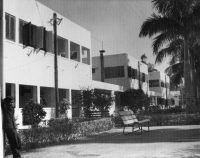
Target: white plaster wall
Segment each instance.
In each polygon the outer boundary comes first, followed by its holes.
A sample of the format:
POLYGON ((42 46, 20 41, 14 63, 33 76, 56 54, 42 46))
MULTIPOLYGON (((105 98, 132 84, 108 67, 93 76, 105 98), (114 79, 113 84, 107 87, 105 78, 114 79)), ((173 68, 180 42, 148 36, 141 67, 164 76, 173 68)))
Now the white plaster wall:
MULTIPOLYGON (((23 84, 32 85, 37 85, 50 87, 54 87, 54 55, 50 53, 46 53, 46 54, 42 51, 34 52, 32 48, 27 48, 23 49, 22 45, 18 44, 18 26, 19 18, 29 22, 30 21, 34 24, 38 26, 44 26, 48 31, 53 29, 49 22, 53 15, 54 11, 33 0, 6 0, 6 7, 5 11, 10 14, 14 15, 16 18, 16 42, 13 42, 6 40, 5 44, 6 82, 23 84)), ((79 85, 85 85, 89 84, 92 77, 91 74, 91 65, 89 65, 74 61, 66 58, 58 57, 58 63, 59 87, 66 88, 72 88, 79 89, 79 85)), ((90 32, 84 29, 60 15, 58 13, 58 17, 63 19, 61 23, 58 27, 58 35, 83 46, 91 50, 91 36, 90 32)))
MULTIPOLYGON (((162 80, 165 84, 165 73, 158 71, 156 72, 149 72, 149 80, 159 80, 159 87, 149 87, 150 91, 153 91, 161 94, 161 97, 166 99, 166 89, 165 87, 161 87, 161 82, 162 80)), ((170 80, 168 76, 166 76, 166 82, 169 83, 170 83, 169 79, 170 80)), ((167 96, 169 96, 170 91, 171 90, 167 89, 167 96)))
MULTIPOLYGON (((44 26, 49 31, 54 29, 50 23, 50 19, 52 19, 54 11, 33 0, 5 0, 5 12, 6 12, 16 17, 16 41, 14 42, 5 39, 4 47, 5 45, 5 79, 6 83, 12 83, 19 86, 19 84, 36 86, 41 87, 54 87, 54 55, 50 53, 42 51, 34 51, 31 47, 25 48, 19 43, 19 27, 19 19, 24 20, 38 26, 44 26)), ((84 64, 67 58, 58 57, 58 87, 64 89, 69 89, 80 90, 80 87, 91 86, 91 88, 95 88, 111 90, 116 91, 122 91, 126 89, 125 87, 111 84, 92 81, 91 65, 84 64)), ((58 35, 68 40, 68 44, 71 41, 90 49, 91 53, 91 36, 90 32, 70 21, 61 15, 57 14, 58 18, 63 18, 62 22, 58 27, 58 35)), ((16 108, 16 115, 20 124, 21 128, 27 128, 22 125, 22 121, 21 108, 16 108)), ((45 119, 50 119, 54 113, 51 108, 44 108, 47 114, 45 119)), ((17 86, 16 95, 19 95, 19 90, 17 86)), ((114 59, 112 63, 117 63, 114 59)), ((69 112, 70 117, 72 112, 69 112)), ((19 102, 19 99, 15 100, 19 102)))
MULTIPOLYGON (((135 89, 138 89, 139 87, 138 80, 136 79, 132 79, 128 78, 128 72, 127 67, 130 66, 135 69, 138 69, 138 60, 124 53, 124 54, 105 55, 104 56, 104 67, 111 67, 120 66, 124 66, 125 77, 117 78, 105 79, 105 82, 113 84, 121 85, 125 87, 131 87, 135 89)), ((100 57, 94 57, 93 56, 92 61, 93 59, 92 68, 95 68, 95 72, 93 75, 93 80, 101 81, 101 72, 100 61, 100 57)), ((144 73, 148 75, 148 70, 147 65, 144 64, 140 62, 140 72, 144 73)), ((142 86, 143 91, 146 93, 148 93, 148 85, 147 83, 143 83, 142 86)))
MULTIPOLYGON (((54 87, 54 55, 50 53, 41 51, 38 52, 33 50, 31 47, 25 48, 19 43, 19 19, 29 22, 35 25, 45 27, 49 31, 53 30, 53 26, 49 23, 53 16, 54 11, 33 0, 5 0, 5 12, 15 16, 16 22, 16 30, 15 43, 6 39, 4 44, 5 48, 5 83, 13 83, 19 87, 19 84, 37 86, 50 87, 54 87)), ((79 90, 81 86, 87 86, 91 84, 92 77, 91 70, 91 65, 84 64, 79 62, 58 56, 58 87, 64 89, 75 89, 79 90)), ((91 36, 90 32, 70 21, 61 15, 57 14, 57 18, 63 18, 61 24, 57 27, 58 31, 57 30, 58 35, 68 40, 68 46, 70 41, 74 42, 89 49, 91 50, 91 36)), ((22 121, 21 108, 16 108, 16 115, 20 124, 20 128, 27 128, 26 126, 22 126, 22 121)), ((51 108, 44 108, 47 114, 45 119, 50 119, 54 113, 51 108)), ((20 92, 16 92, 17 96, 20 92)), ((69 113, 70 117, 71 115, 70 111, 69 113)), ((15 89, 18 91, 20 89, 15 89)))

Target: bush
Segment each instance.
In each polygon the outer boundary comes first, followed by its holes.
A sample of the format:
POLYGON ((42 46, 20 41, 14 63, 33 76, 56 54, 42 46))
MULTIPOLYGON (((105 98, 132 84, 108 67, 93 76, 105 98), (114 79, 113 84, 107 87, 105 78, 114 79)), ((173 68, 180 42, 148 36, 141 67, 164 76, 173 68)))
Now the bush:
POLYGON ((150 105, 150 97, 149 99, 148 95, 144 94, 143 90, 139 89, 129 89, 127 90, 121 94, 121 105, 124 107, 128 106, 128 109, 130 109, 135 113, 139 112, 138 111, 143 109, 144 107, 145 109, 148 114, 148 110, 150 105))
POLYGON ((67 117, 68 109, 69 111, 71 103, 67 100, 67 99, 63 99, 60 103, 59 109, 59 113, 62 115, 64 115, 64 117, 67 117))
MULTIPOLYGON (((20 134, 22 142, 22 149, 24 150, 52 145, 58 144, 70 140, 76 139, 83 136, 87 136, 104 131, 111 129, 114 125, 111 119, 112 118, 106 118, 84 122, 77 122, 73 123, 68 121, 65 117, 64 119, 56 119, 52 120, 49 127, 36 128, 23 130, 20 130, 20 134)), ((9 147, 10 146, 5 146, 5 150, 6 154, 10 154, 9 147)))
POLYGON ((43 108, 43 105, 36 102, 35 100, 31 99, 24 107, 22 110, 22 114, 27 122, 26 123, 30 125, 35 126, 37 127, 38 125, 41 121, 46 115, 46 113, 43 108))

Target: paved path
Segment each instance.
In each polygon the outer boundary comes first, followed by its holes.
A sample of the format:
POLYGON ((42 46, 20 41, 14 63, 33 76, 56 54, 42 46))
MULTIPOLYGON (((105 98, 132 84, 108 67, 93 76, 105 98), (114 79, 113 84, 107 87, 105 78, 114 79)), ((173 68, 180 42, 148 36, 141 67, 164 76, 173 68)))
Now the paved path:
MULTIPOLYGON (((200 125, 193 125, 191 126, 167 126, 151 127, 150 132, 146 132, 141 135, 132 134, 124 136, 122 133, 122 128, 116 128, 106 132, 77 140, 75 140, 68 142, 64 145, 60 145, 37 149, 35 149, 21 154, 26 158, 196 158, 200 157, 200 125)), ((11 158, 11 156, 7 156, 6 158, 11 158)))

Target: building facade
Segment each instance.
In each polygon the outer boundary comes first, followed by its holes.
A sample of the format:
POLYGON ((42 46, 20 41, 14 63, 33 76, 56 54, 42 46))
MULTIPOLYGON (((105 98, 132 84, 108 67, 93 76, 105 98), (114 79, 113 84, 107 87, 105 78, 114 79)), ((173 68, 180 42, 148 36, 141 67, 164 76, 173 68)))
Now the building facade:
POLYGON ((153 72, 149 72, 149 95, 151 99, 151 105, 156 106, 160 106, 161 108, 165 108, 166 106, 166 100, 167 100, 171 99, 170 92, 170 81, 169 76, 168 76, 164 73, 159 71, 155 71, 153 72))
MULTIPOLYGON (((127 54, 123 54, 105 55, 104 58, 104 82, 109 83, 110 83, 122 86, 129 88, 137 89, 141 88, 144 92, 144 93, 148 94, 149 89, 148 86, 148 70, 147 65, 137 60, 131 56, 127 54)), ((101 64, 100 57, 92 57, 92 76, 93 80, 100 81, 101 81, 101 64)))
MULTIPOLYGON (((4 85, 5 83, 4 91, 4 97, 9 95, 15 97, 17 122, 19 123, 19 128, 27 128, 26 120, 22 115, 21 110, 30 99, 35 99, 38 103, 42 100, 46 100, 44 109, 47 113, 45 119, 47 120, 55 116, 55 77, 53 45, 53 35, 52 31, 53 29, 52 22, 54 11, 40 3, 34 0, 6 0, 4 6, 5 25, 3 27, 5 34, 3 41, 4 48, 2 61, 4 62, 3 66, 4 85)), ((101 83, 96 81, 92 81, 91 35, 90 32, 57 13, 57 17, 63 21, 57 26, 58 68, 58 78, 59 100, 67 99, 72 105, 68 113, 68 118, 77 117, 79 114, 79 110, 76 105, 73 105, 73 98, 82 87, 89 87, 92 89, 100 89, 109 90, 112 94, 115 91, 123 91, 125 87, 106 83, 101 83)))

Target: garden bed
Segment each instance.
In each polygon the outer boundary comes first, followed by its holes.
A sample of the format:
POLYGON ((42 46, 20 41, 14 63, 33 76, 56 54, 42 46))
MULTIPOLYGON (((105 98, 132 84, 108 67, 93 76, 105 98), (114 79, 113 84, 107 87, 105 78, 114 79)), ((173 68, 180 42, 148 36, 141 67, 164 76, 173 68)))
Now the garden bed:
MULTIPOLYGON (((114 125, 111 118, 103 118, 103 119, 87 121, 83 122, 69 121, 66 124, 62 121, 58 121, 58 118, 56 121, 52 121, 50 126, 49 127, 35 128, 31 129, 21 130, 19 132, 22 142, 22 150, 26 150, 36 148, 59 144, 67 141, 76 139, 80 137, 92 135, 98 133, 112 129, 114 125)), ((6 138, 5 149, 5 153, 6 155, 11 154, 7 139, 6 138)))

